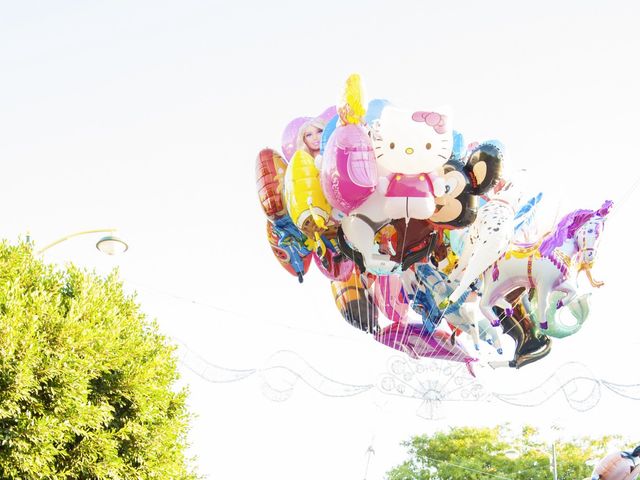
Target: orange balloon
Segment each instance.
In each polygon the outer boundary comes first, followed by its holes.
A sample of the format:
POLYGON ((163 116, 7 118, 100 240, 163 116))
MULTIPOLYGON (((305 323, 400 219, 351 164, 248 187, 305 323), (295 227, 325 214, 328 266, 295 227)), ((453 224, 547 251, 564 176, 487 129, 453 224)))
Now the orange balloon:
POLYGON ((270 220, 274 221, 286 214, 286 207, 282 197, 284 177, 286 166, 284 160, 276 151, 269 149, 264 149, 259 152, 256 161, 256 185, 262 207, 265 213, 270 220))
POLYGON ((331 281, 331 287, 336 305, 345 320, 353 326, 368 333, 375 333, 379 330, 378 319, 378 312, 373 300, 373 297, 366 284, 368 278, 362 276, 357 268, 355 268, 350 278, 345 281, 331 281))

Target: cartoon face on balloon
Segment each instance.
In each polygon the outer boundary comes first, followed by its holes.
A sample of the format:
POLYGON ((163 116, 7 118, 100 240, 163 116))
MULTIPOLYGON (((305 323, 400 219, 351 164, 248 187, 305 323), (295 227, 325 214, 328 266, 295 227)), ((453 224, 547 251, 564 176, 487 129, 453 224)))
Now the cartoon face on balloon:
POLYGON ((491 142, 477 146, 471 154, 467 162, 452 159, 444 165, 445 194, 436 198, 436 210, 429 220, 433 223, 451 228, 461 228, 471 225, 476 219, 478 204, 477 196, 484 194, 492 188, 498 181, 501 175, 503 158, 501 150, 491 142))
POLYGON ((376 191, 360 207, 351 211, 348 217, 342 221, 342 229, 347 239, 361 255, 366 271, 378 274, 387 274, 397 269, 399 265, 387 255, 378 255, 373 247, 376 228, 394 219, 411 220, 428 220, 436 210, 435 196, 442 194, 444 180, 441 176, 441 168, 450 158, 452 151, 452 131, 449 126, 450 115, 432 111, 405 111, 384 104, 368 119, 376 167, 379 177, 376 191))
POLYGON ((444 113, 420 111, 413 112, 401 110, 394 107, 387 107, 382 110, 379 118, 375 120, 371 126, 372 132, 371 136, 377 160, 379 166, 391 173, 400 172, 406 174, 416 174, 432 172, 440 167, 450 158, 453 146, 452 137, 452 132, 448 125, 450 121, 450 115, 444 113))
POLYGON ((302 133, 302 139, 305 145, 309 151, 313 154, 318 154, 320 150, 320 146, 323 130, 324 129, 312 124, 309 124, 302 133))
POLYGON ((440 197, 436 198, 436 209, 430 220, 435 223, 451 225, 465 224, 468 225, 473 223, 477 209, 477 200, 475 196, 470 194, 469 190, 470 180, 465 171, 463 163, 456 161, 451 161, 444 165, 445 193, 440 197))

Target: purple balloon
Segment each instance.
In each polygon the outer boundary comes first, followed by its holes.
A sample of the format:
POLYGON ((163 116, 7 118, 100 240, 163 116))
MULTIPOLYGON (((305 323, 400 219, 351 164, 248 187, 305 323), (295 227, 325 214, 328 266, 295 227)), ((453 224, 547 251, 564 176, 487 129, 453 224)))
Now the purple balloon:
POLYGON ((375 190, 378 180, 377 166, 374 151, 367 133, 361 126, 350 124, 336 128, 325 147, 322 162, 320 177, 324 194, 330 204, 335 208, 348 215, 353 210, 363 204, 375 190))
POLYGON ((406 353, 413 358, 427 357, 437 359, 464 362, 470 374, 475 376, 471 364, 478 360, 470 356, 464 347, 457 342, 452 345, 450 341, 450 336, 446 331, 436 330, 430 335, 424 328, 422 324, 410 324, 392 323, 374 336, 377 341, 387 346, 406 353))
POLYGON ((329 122, 333 117, 337 115, 337 110, 335 106, 329 106, 323 113, 318 116, 318 118, 322 120, 325 124, 329 122))
POLYGON ((294 119, 286 126, 281 139, 282 145, 282 150, 287 164, 297 149, 296 144, 296 140, 299 130, 303 124, 312 119, 312 117, 299 117, 294 119))
POLYGON ((337 113, 336 106, 330 106, 317 117, 298 117, 289 122, 284 131, 281 140, 284 157, 287 164, 297 149, 296 141, 299 130, 302 126, 305 123, 316 118, 320 120, 325 124, 329 122, 337 113))

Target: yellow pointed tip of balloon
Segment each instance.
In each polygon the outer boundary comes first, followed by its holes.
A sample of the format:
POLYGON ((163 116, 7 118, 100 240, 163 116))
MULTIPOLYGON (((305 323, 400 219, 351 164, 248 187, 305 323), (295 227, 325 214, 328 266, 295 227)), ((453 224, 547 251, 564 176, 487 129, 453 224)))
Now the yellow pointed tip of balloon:
POLYGON ((360 76, 357 74, 352 74, 347 78, 343 98, 338 110, 341 121, 345 124, 362 124, 367 109, 364 106, 364 98, 362 85, 360 76))
POLYGON ((320 228, 324 230, 326 230, 327 229, 326 224, 323 217, 313 212, 312 213, 312 217, 314 221, 315 224, 320 228))

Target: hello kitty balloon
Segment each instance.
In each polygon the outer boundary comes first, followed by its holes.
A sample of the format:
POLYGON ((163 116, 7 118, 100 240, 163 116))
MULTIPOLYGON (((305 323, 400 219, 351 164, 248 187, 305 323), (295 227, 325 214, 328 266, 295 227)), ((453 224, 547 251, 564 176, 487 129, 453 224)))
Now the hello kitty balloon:
POLYGON ((376 190, 360 207, 352 211, 342 222, 342 229, 349 242, 361 253, 367 270, 377 274, 391 273, 400 267, 388 257, 377 252, 374 243, 375 233, 382 226, 392 220, 401 218, 428 219, 436 210, 435 197, 443 195, 446 189, 442 168, 451 156, 453 145, 452 130, 450 126, 450 115, 442 111, 405 111, 389 105, 384 105, 378 118, 370 119, 369 127, 379 176, 376 190))

